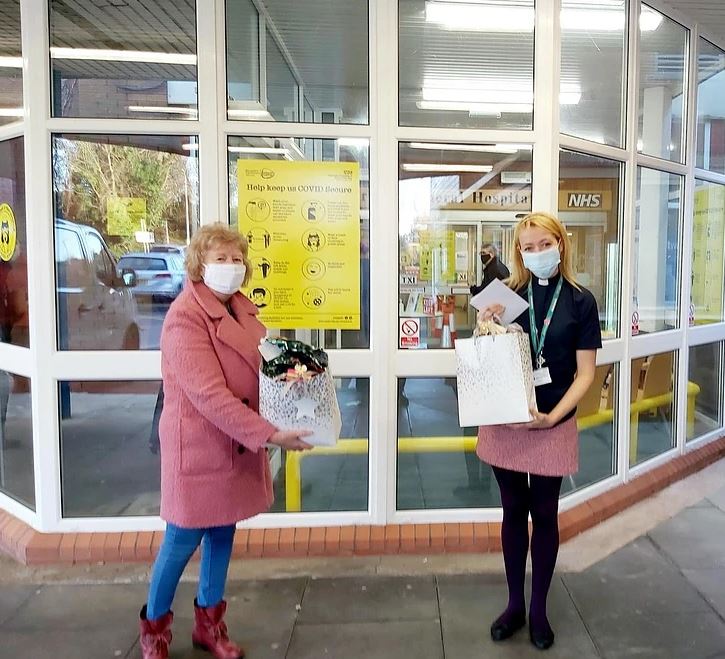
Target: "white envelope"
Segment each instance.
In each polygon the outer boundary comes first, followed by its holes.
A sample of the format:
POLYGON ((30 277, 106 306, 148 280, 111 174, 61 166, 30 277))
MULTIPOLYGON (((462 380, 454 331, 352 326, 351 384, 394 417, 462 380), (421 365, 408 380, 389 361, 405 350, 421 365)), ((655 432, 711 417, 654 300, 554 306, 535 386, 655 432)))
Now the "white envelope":
POLYGON ((480 292, 471 298, 470 303, 473 307, 479 310, 483 309, 490 305, 499 304, 505 307, 505 311, 500 320, 502 325, 506 326, 514 322, 522 313, 528 309, 528 302, 507 286, 502 281, 495 279, 480 292))

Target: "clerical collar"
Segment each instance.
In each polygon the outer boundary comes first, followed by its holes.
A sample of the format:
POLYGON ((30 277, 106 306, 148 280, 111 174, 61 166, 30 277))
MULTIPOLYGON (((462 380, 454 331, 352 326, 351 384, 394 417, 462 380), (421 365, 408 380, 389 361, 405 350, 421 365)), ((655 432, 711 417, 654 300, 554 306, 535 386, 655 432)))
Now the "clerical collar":
POLYGON ((539 286, 548 286, 550 282, 552 282, 556 283, 560 275, 560 274, 557 270, 557 273, 556 273, 551 277, 547 279, 536 278, 536 280, 539 286))

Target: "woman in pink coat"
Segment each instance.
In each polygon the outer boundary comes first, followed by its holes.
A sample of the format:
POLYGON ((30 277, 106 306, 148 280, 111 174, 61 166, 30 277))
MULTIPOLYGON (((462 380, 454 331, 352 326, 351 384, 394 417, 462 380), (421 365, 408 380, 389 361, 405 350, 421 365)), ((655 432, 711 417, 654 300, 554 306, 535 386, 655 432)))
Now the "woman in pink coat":
POLYGON ((257 309, 239 290, 251 276, 246 239, 221 224, 201 228, 192 239, 186 258, 188 281, 182 293, 170 307, 162 329, 161 345, 164 404, 159 427, 161 458, 161 516, 167 523, 166 534, 153 568, 148 599, 140 614, 141 647, 144 659, 167 659, 172 619, 171 604, 183 570, 200 543, 202 547, 198 593, 194 602, 195 622, 192 638, 194 646, 208 651, 217 659, 236 659, 244 656, 243 650, 228 638, 224 617, 226 606, 223 596, 236 522, 268 510, 273 501, 273 489, 265 444, 272 443, 290 451, 311 448, 301 438, 308 432, 280 431, 258 415, 258 374, 261 358, 257 347, 266 330, 256 317, 257 309))

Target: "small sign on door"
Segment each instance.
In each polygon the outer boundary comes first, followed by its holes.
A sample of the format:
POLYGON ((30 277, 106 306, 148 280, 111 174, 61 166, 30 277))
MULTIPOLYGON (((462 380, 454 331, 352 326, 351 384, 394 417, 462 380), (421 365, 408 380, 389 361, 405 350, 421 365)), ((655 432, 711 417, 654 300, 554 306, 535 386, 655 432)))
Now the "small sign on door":
POLYGON ((400 347, 406 349, 416 348, 420 347, 420 321, 416 318, 399 318, 399 327, 400 347))

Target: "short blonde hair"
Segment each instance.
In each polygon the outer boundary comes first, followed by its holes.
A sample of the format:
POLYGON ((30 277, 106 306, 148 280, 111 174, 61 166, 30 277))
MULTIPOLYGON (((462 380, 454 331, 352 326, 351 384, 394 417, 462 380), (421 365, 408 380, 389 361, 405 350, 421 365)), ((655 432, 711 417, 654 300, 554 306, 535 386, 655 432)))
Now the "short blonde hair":
POLYGON ((245 237, 220 222, 202 227, 195 232, 186 251, 185 266, 189 279, 194 282, 201 281, 206 257, 209 250, 224 245, 233 245, 241 251, 246 271, 243 286, 247 285, 252 273, 252 267, 248 257, 248 243, 245 237))
POLYGON ((517 290, 527 284, 530 278, 530 271, 524 266, 520 248, 520 235, 522 230, 531 227, 538 227, 553 235, 558 240, 561 257, 559 269, 563 277, 576 288, 580 288, 576 281, 571 261, 571 244, 565 227, 558 218, 548 213, 540 212, 532 212, 523 217, 515 227, 510 264, 511 264, 511 276, 505 281, 512 289, 517 290))

